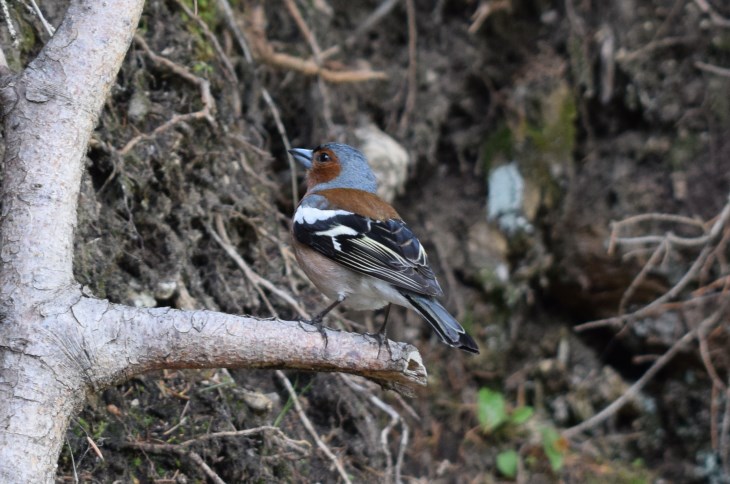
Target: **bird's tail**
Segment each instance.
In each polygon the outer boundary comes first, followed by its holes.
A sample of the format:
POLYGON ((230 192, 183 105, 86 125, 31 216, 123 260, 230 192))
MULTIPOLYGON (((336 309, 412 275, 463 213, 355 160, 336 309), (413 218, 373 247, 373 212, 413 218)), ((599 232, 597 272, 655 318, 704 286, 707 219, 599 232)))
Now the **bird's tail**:
POLYGON ((451 314, 434 298, 411 293, 403 293, 404 297, 411 303, 412 307, 426 319, 445 344, 469 352, 479 354, 479 348, 474 340, 451 314))

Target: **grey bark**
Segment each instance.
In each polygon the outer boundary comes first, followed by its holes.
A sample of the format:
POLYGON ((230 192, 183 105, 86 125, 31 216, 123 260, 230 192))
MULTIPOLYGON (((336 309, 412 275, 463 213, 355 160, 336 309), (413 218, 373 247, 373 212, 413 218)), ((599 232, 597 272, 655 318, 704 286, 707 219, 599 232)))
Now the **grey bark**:
POLYGON ((330 332, 326 349, 320 334, 299 323, 228 315, 209 311, 183 311, 165 308, 141 309, 112 304, 84 292, 73 278, 73 235, 83 162, 89 138, 134 33, 144 2, 140 0, 74 0, 52 39, 20 75, 5 72, 0 81, 0 101, 3 111, 5 151, 0 220, 0 483, 52 482, 69 420, 92 393, 143 372, 163 368, 207 368, 223 366, 245 368, 292 368, 323 371, 343 371, 363 375, 404 393, 426 382, 426 373, 418 352, 410 345, 391 343, 392 354, 379 350, 372 340, 352 333, 330 332))

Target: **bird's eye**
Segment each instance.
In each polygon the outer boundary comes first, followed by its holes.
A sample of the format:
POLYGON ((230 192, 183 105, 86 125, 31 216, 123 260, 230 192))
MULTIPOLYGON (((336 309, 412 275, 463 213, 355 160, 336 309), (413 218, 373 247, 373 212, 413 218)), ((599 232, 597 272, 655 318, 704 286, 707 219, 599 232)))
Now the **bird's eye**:
POLYGON ((320 153, 317 158, 317 161, 322 162, 327 162, 331 161, 331 157, 328 154, 323 152, 324 153, 320 153))

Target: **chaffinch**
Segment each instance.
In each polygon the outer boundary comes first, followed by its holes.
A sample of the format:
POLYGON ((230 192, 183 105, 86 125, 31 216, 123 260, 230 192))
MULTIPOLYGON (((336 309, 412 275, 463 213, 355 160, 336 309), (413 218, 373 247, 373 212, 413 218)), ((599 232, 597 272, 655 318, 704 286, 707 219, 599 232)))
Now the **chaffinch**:
POLYGON ((364 155, 359 151, 345 144, 327 143, 310 150, 299 148, 288 152, 307 169, 307 191, 295 211, 292 230, 294 251, 299 264, 318 289, 334 302, 311 320, 321 328, 322 317, 345 300, 350 308, 360 310, 375 310, 387 305, 385 320, 378 334, 381 345, 384 340, 390 303, 414 309, 429 323, 444 343, 468 352, 480 353, 474 340, 437 300, 443 293, 428 262, 425 250, 394 208, 376 195, 377 181, 364 155))

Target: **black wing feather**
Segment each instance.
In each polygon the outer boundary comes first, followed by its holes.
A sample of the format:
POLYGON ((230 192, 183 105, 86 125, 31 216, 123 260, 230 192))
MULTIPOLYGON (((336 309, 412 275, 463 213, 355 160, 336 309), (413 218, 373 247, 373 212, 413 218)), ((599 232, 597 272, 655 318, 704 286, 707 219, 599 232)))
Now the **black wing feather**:
POLYGON ((341 264, 355 271, 375 277, 416 293, 431 296, 439 296, 443 293, 428 262, 426 254, 417 238, 402 220, 392 219, 380 221, 343 211, 334 211, 332 216, 309 223, 305 220, 294 221, 293 232, 296 239, 341 264))

